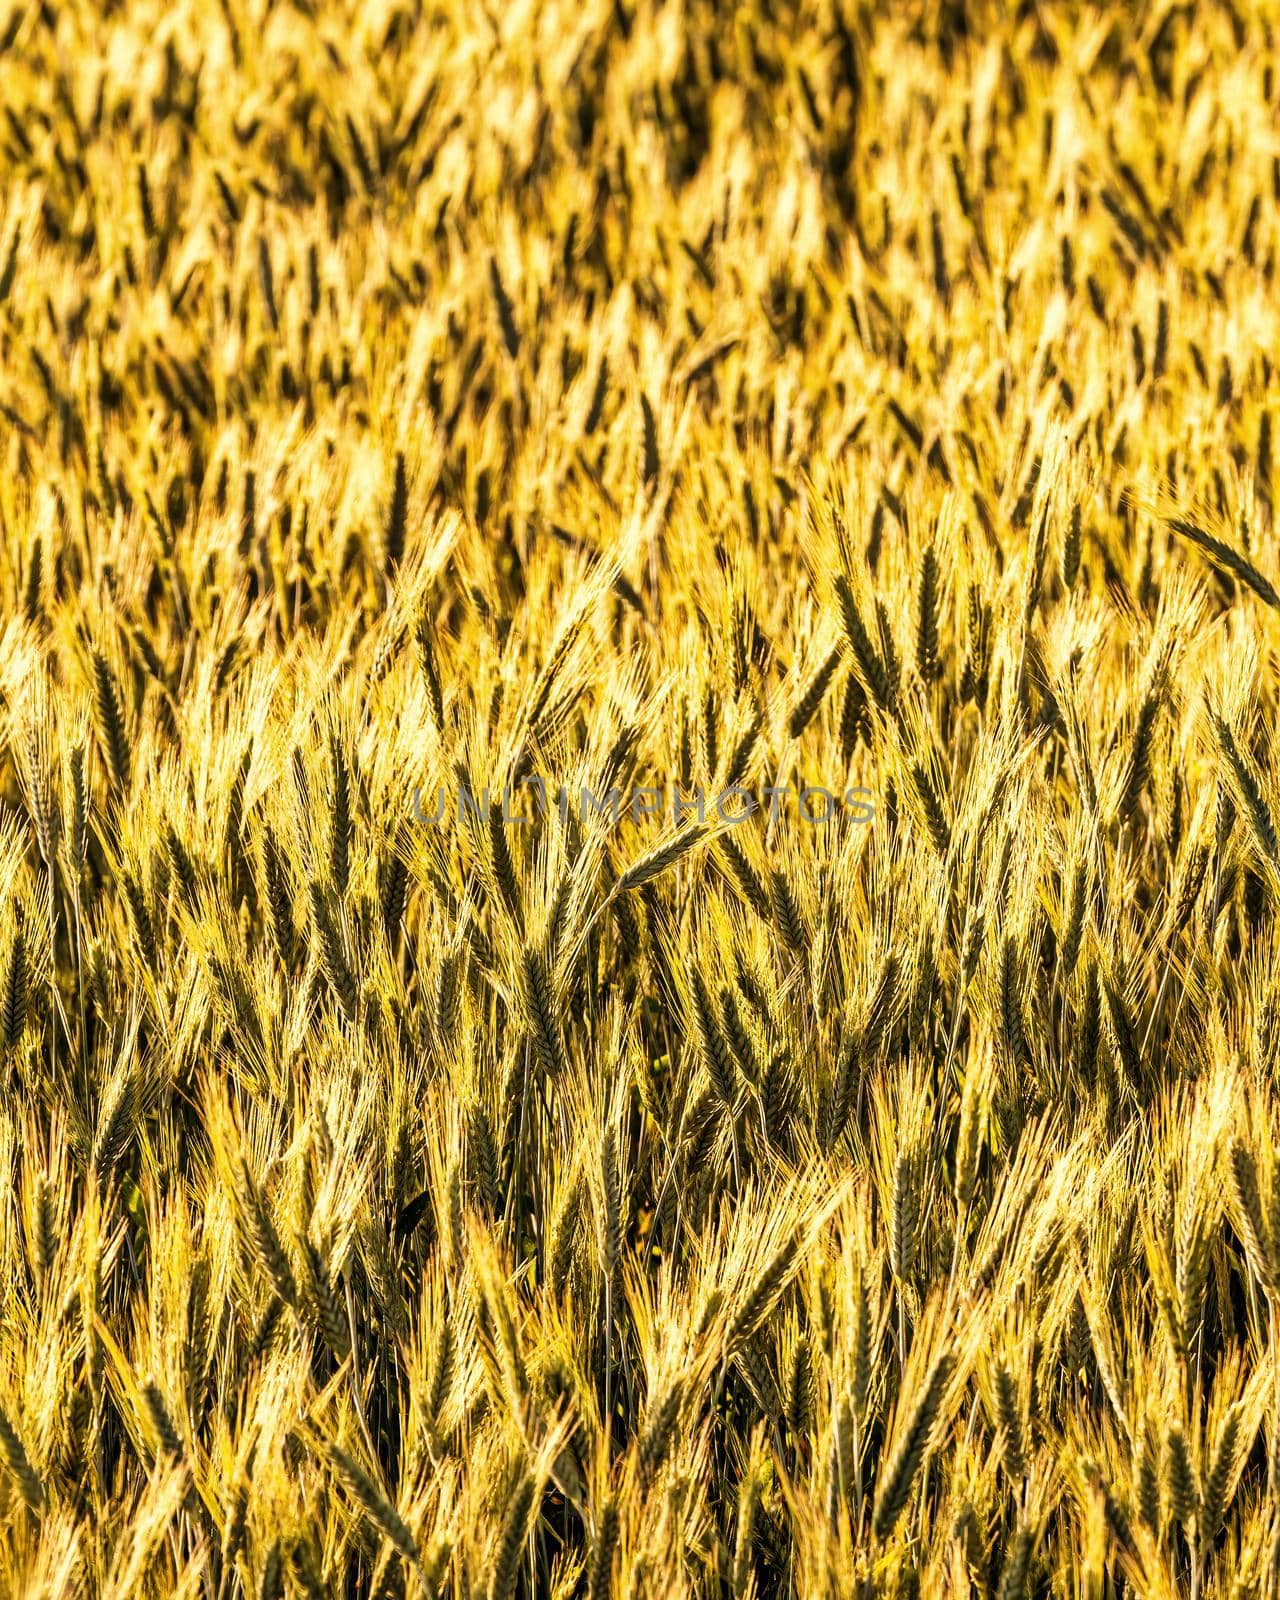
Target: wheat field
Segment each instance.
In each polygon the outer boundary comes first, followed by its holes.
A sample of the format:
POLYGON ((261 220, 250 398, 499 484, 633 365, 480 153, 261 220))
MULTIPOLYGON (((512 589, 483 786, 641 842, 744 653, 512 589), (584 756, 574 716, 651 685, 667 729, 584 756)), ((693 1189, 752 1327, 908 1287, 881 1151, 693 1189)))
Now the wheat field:
POLYGON ((1271 5, 703 0, 7 0, 0 51, 0 1596, 633 1600, 999 1595, 1000 1599, 1280 1595, 1280 831, 1274 422, 1280 388, 1280 15, 1271 5))

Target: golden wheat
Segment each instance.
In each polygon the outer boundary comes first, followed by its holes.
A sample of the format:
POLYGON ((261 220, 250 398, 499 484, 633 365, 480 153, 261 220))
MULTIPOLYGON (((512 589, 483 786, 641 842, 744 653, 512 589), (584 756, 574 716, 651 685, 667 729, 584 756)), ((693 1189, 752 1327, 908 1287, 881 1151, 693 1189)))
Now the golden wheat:
POLYGON ((919 1596, 1280 1596, 1280 792, 1272 734, 1280 693, 1273 428, 1279 389, 1280 19, 1264 4, 992 5, 984 0, 519 3, 14 0, 0 19, 0 1394, 0 1595, 606 1599, 919 1596))

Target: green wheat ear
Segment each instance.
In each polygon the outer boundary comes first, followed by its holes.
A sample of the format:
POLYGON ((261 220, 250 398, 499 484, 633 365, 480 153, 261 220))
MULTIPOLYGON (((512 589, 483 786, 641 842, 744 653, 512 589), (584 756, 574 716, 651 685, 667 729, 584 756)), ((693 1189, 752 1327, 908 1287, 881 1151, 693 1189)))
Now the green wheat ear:
POLYGON ((116 680, 104 656, 96 650, 93 655, 94 693, 99 735, 104 749, 112 782, 119 791, 127 791, 130 779, 130 749, 116 680))

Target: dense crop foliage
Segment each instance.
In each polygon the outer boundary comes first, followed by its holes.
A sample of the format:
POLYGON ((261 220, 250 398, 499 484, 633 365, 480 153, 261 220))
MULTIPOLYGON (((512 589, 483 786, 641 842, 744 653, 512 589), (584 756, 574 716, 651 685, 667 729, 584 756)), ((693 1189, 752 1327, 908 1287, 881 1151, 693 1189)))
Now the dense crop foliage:
POLYGON ((11 1595, 572 1597, 1276 1595, 1280 1563, 1280 812, 1273 434, 1280 382, 1278 63, 1269 8, 1224 0, 1191 6, 643 0, 451 5, 448 0, 12 0, 0 23, 0 1348, 0 1592, 11 1595))

